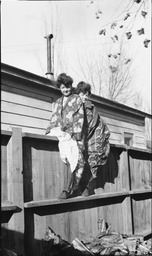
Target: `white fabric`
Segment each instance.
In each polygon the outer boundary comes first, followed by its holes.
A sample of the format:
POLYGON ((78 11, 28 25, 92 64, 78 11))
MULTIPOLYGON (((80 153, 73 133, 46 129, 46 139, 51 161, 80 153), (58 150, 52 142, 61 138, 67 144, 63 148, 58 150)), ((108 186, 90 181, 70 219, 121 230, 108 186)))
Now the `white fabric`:
POLYGON ((67 161, 69 162, 71 171, 72 172, 74 171, 77 165, 78 161, 78 157, 79 151, 78 146, 76 141, 72 139, 70 135, 66 132, 61 131, 60 127, 56 127, 52 129, 51 129, 49 134, 47 135, 55 136, 57 137, 59 141, 58 146, 59 148, 60 156, 63 162, 67 163, 67 161))

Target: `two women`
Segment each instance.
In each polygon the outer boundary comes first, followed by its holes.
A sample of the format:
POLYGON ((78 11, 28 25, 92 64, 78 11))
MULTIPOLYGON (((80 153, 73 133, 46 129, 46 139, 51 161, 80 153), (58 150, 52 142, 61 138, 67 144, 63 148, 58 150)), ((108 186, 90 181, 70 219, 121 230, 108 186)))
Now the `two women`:
POLYGON ((61 199, 65 199, 83 194, 87 196, 89 195, 88 191, 91 180, 97 176, 97 170, 99 166, 105 164, 107 160, 110 151, 109 140, 110 133, 107 126, 97 112, 96 108, 89 99, 91 92, 91 86, 84 82, 80 82, 77 87, 74 94, 74 88, 72 87, 73 79, 64 73, 63 73, 58 76, 57 82, 63 96, 56 101, 54 110, 51 118, 50 123, 46 131, 46 134, 51 133, 52 135, 57 136, 59 140, 59 145, 60 155, 62 159, 67 165, 70 169, 69 176, 66 187, 64 189, 59 198, 61 199), (87 186, 85 190, 79 186, 82 175, 84 171, 84 167, 90 168, 91 173, 91 177, 87 186), (67 148, 70 151, 66 151, 67 148), (54 133, 53 135, 52 130, 54 133))

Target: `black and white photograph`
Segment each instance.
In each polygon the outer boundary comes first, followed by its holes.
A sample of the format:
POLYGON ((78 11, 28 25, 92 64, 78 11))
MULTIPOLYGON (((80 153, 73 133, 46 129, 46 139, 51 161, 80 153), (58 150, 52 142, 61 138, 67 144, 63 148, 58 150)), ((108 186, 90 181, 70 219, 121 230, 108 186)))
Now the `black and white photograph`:
POLYGON ((151 102, 151 34, 152 6, 151 0, 37 0, 1 0, 1 158, 1 216, 0 255, 5 256, 57 256, 144 255, 152 255, 152 177, 151 169, 152 153, 151 125, 152 121, 151 102))

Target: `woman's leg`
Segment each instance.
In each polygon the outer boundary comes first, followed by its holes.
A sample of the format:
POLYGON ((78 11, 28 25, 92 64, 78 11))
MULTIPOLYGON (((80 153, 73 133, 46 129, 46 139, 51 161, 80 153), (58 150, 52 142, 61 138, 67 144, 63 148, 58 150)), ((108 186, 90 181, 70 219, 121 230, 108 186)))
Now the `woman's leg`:
POLYGON ((73 197, 81 195, 82 192, 81 191, 79 188, 79 184, 82 177, 82 176, 84 169, 84 165, 85 163, 83 153, 83 142, 81 141, 77 141, 78 147, 79 148, 78 163, 76 168, 74 172, 73 173, 73 185, 71 191, 70 197, 73 197))
POLYGON ((81 180, 84 169, 84 159, 82 151, 82 145, 83 145, 81 141, 79 141, 77 142, 79 151, 78 156, 78 162, 76 167, 74 171, 72 173, 71 170, 70 165, 71 164, 67 163, 68 173, 67 181, 66 185, 61 194, 59 197, 59 199, 65 199, 77 196, 81 194, 81 191, 77 188, 79 188, 80 179, 81 180))

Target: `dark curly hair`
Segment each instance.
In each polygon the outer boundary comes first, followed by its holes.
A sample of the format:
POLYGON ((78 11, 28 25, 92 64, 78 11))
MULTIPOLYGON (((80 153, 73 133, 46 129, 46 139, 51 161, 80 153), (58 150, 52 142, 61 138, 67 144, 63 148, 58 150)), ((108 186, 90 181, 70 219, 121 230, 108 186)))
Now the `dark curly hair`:
POLYGON ((57 81, 57 85, 58 89, 61 85, 62 84, 63 84, 67 87, 69 87, 71 84, 71 87, 73 83, 73 79, 69 76, 66 75, 66 73, 62 73, 58 76, 57 81))
POLYGON ((90 96, 91 92, 91 85, 82 81, 80 82, 79 82, 75 91, 76 94, 79 94, 81 92, 85 94, 87 92, 88 92, 90 96))

